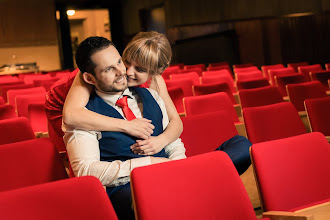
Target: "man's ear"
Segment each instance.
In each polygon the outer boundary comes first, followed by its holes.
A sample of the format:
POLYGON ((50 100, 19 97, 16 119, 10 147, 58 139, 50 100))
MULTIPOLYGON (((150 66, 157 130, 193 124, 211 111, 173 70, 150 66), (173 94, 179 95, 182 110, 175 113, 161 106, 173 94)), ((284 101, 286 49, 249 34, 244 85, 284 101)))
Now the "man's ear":
POLYGON ((93 85, 97 84, 96 83, 95 77, 91 74, 87 72, 84 72, 82 75, 84 81, 89 84, 93 85))

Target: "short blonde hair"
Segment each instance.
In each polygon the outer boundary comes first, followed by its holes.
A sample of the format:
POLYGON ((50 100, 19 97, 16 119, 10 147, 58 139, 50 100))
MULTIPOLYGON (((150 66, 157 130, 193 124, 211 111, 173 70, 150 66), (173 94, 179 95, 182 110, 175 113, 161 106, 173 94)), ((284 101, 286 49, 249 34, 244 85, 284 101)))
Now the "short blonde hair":
POLYGON ((162 34, 154 31, 150 32, 141 32, 134 36, 125 49, 123 53, 123 58, 124 62, 130 62, 134 61, 137 65, 146 70, 146 72, 152 75, 162 74, 165 69, 169 66, 172 56, 172 52, 170 44, 166 37, 162 34))

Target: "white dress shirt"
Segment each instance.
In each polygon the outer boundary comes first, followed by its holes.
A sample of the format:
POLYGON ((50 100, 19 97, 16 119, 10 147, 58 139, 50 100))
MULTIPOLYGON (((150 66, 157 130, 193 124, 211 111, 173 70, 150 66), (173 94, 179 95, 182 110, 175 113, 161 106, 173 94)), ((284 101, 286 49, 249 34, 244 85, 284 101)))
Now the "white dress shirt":
MULTIPOLYGON (((62 128, 65 134, 64 137, 64 141, 66 145, 68 156, 75 176, 83 176, 90 175, 98 177, 103 185, 111 187, 126 184, 129 180, 130 173, 134 168, 149 165, 151 165, 151 160, 149 156, 131 159, 124 161, 117 160, 110 162, 100 161, 99 139, 101 138, 101 131, 90 131, 75 129, 71 127, 67 126, 63 123, 62 128)), ((128 105, 137 118, 142 118, 143 112, 143 107, 141 98, 134 90, 126 89, 122 95, 111 95, 97 91, 96 92, 105 102, 113 107, 125 118, 121 108, 115 105, 116 101, 124 95, 128 95, 128 105)), ((173 160, 186 158, 184 146, 180 138, 163 148, 168 158, 173 160)), ((164 102, 155 90, 148 89, 160 107, 163 115, 163 130, 167 127, 169 121, 164 102)))

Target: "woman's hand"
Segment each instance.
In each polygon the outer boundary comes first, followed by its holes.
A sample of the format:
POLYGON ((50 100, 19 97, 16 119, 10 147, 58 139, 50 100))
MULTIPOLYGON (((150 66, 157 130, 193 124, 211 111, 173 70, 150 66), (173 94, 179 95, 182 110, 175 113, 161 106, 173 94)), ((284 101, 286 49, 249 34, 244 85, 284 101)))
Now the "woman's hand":
POLYGON ((128 120, 125 124, 124 132, 132 136, 142 139, 148 139, 151 135, 153 133, 154 125, 150 123, 152 121, 144 118, 136 118, 136 119, 129 121, 128 120))
POLYGON ((143 140, 137 140, 135 144, 131 146, 131 148, 133 152, 134 153, 142 155, 153 155, 159 152, 165 147, 163 144, 164 143, 160 138, 159 136, 152 136, 147 139, 143 140))

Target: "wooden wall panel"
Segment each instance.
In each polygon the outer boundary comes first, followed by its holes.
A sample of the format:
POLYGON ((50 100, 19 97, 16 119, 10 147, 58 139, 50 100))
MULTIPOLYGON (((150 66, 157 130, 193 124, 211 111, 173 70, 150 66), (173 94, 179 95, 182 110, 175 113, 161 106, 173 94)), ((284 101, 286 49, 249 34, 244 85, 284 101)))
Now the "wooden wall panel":
POLYGON ((27 1, 21 0, 14 0, 12 1, 0 1, 0 7, 1 11, 0 18, 0 47, 17 47, 22 46, 45 45, 57 44, 57 35, 55 15, 55 11, 54 0, 42 0, 44 1, 32 0, 27 1))

